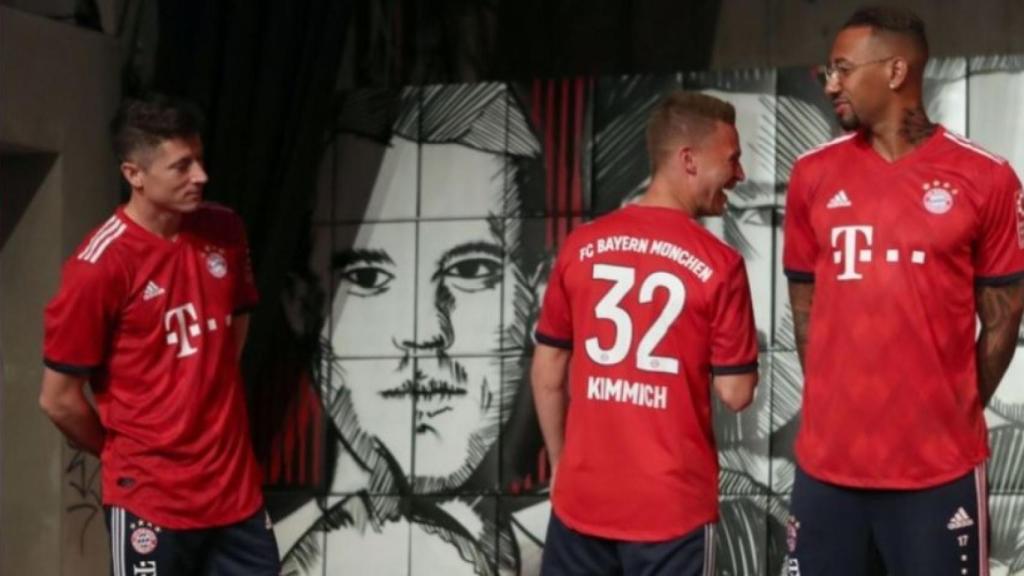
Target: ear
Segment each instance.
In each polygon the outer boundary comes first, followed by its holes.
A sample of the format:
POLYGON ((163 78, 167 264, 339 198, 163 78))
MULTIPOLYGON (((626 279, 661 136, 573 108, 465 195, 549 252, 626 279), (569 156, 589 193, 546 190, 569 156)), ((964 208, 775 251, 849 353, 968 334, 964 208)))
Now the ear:
POLYGON ((132 189, 138 189, 143 187, 143 171, 142 167, 135 163, 130 161, 123 161, 120 166, 121 173, 132 189))
POLYGON ((906 81, 909 71, 909 64, 903 57, 895 57, 889 72, 889 81, 888 85, 891 90, 899 90, 906 81))
POLYGON ((676 158, 683 172, 690 175, 695 175, 697 172, 697 166, 695 158, 695 149, 690 146, 683 146, 678 149, 676 158))

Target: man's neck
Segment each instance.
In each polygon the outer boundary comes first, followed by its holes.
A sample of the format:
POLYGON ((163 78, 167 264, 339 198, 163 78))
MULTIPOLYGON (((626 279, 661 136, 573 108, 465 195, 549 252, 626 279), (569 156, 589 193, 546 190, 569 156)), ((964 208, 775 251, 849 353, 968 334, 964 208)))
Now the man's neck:
POLYGON ((168 239, 172 239, 176 237, 180 230, 182 218, 182 214, 161 208, 144 199, 134 191, 125 208, 125 214, 141 227, 158 236, 168 239))
POLYGON ((674 184, 662 178, 656 176, 652 180, 646 191, 642 194, 636 202, 637 205, 667 208, 677 210, 692 217, 695 211, 693 206, 689 206, 683 202, 676 193, 674 184))
POLYGON ((920 102, 914 104, 901 107, 895 111, 890 118, 868 129, 868 136, 874 149, 884 158, 891 162, 897 160, 921 146, 934 134, 937 126, 929 120, 920 102))

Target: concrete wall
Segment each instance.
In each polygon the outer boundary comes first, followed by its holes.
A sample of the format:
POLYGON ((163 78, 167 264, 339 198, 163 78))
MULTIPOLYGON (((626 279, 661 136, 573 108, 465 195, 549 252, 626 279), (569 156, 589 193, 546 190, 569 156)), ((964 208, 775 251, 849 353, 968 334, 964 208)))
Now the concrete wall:
POLYGON ((57 286, 60 264, 89 229, 102 221, 118 200, 118 179, 105 128, 119 100, 121 52, 116 39, 0 5, 0 211, 4 212, 0 234, 0 350, 3 356, 2 403, 0 407, 0 574, 106 574, 106 537, 98 495, 97 463, 65 448, 60 435, 36 407, 41 373, 42 309, 57 286))

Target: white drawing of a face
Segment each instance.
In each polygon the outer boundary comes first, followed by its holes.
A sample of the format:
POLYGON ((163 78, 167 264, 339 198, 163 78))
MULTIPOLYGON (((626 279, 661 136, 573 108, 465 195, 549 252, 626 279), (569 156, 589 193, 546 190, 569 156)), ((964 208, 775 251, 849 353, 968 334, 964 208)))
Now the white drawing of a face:
POLYGON ((505 157, 458 144, 420 144, 395 136, 386 151, 372 194, 415 203, 418 178, 421 196, 449 198, 458 203, 458 213, 490 215, 470 218, 366 223, 351 226, 336 234, 332 267, 336 283, 329 323, 323 328, 337 362, 325 397, 328 411, 349 448, 364 462, 372 459, 376 441, 392 455, 421 493, 458 486, 471 474, 497 439, 503 412, 502 380, 509 381, 510 372, 520 370, 521 343, 505 335, 525 333, 515 320, 532 292, 523 288, 525 276, 507 250, 521 231, 515 221, 501 218, 507 178, 505 157))

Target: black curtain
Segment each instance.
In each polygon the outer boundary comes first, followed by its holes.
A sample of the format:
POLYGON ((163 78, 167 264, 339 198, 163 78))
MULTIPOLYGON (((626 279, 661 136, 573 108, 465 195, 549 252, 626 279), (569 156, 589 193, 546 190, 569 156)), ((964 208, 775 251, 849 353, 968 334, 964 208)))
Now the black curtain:
POLYGON ((203 108, 208 119, 204 133, 205 159, 210 178, 205 197, 234 208, 246 222, 257 281, 263 301, 253 317, 243 366, 249 391, 255 443, 258 455, 265 461, 268 442, 277 433, 275 415, 283 419, 285 408, 298 394, 280 374, 281 355, 267 351, 282 350, 281 337, 289 332, 279 299, 288 279, 289 265, 303 250, 308 231, 308 215, 315 197, 317 168, 333 122, 336 83, 353 3, 343 0, 159 0, 159 36, 152 90, 190 98, 203 108), (268 405, 281 407, 269 417, 263 408, 268 405))

